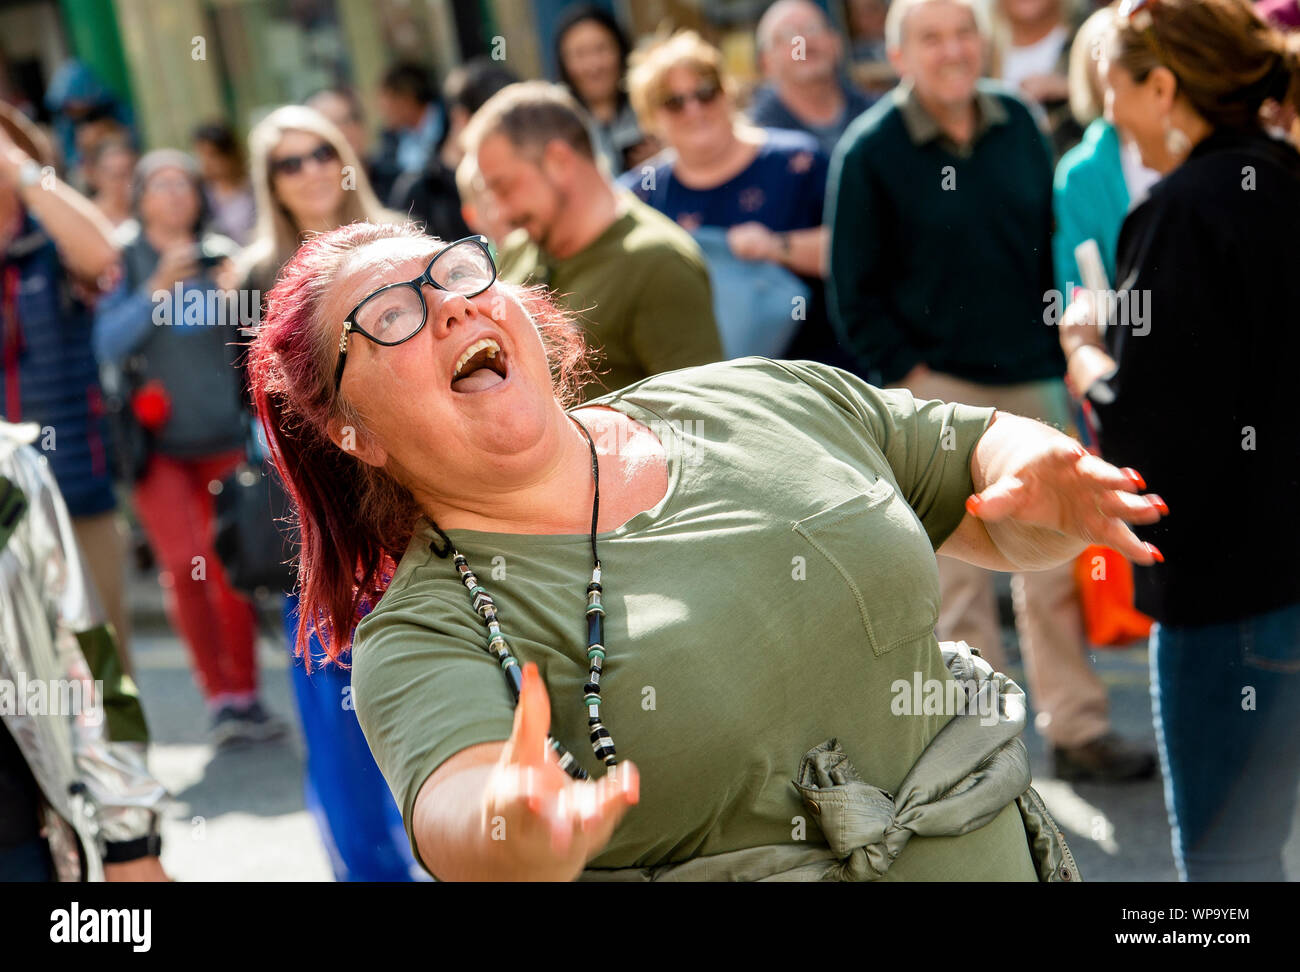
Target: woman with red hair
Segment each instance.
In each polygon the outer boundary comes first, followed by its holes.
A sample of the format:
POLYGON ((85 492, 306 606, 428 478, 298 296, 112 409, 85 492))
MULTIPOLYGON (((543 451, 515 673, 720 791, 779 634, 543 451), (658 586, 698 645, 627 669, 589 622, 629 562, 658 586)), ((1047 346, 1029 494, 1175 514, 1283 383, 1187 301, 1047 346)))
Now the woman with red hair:
POLYGON ((399 803, 413 851, 438 879, 1077 879, 1073 858, 1031 787, 1023 744, 1024 692, 960 644, 941 646, 934 636, 939 594, 935 552, 1009 570, 1061 564, 1091 542, 1110 544, 1142 564, 1157 556, 1127 526, 1160 518, 1135 472, 1109 466, 1052 429, 1015 416, 878 389, 828 365, 751 358, 665 373, 566 411, 584 354, 577 332, 543 294, 497 283, 491 255, 479 237, 444 244, 409 227, 354 224, 309 240, 284 270, 250 355, 255 400, 301 522, 301 610, 333 656, 347 649, 356 617, 371 603, 352 644, 352 700, 372 751, 399 803))

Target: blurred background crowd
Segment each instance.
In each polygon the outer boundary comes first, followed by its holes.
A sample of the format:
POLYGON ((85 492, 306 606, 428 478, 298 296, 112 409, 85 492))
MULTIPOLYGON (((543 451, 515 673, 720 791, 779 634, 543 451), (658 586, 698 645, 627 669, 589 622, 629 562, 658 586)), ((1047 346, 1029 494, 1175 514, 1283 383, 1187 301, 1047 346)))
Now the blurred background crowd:
MULTIPOLYGON (((1087 408, 1070 394, 1057 330, 1039 326, 1050 293, 1118 285, 1117 247, 1124 218, 1186 153, 1165 117, 1134 100, 1108 99, 1103 58, 1117 8, 1089 0, 986 0, 921 4, 903 31, 887 0, 619 0, 580 6, 561 0, 32 0, 0 4, 0 223, 4 292, 3 417, 57 429, 58 445, 48 453, 88 567, 130 669, 130 575, 155 571, 207 706, 205 724, 213 746, 242 746, 282 737, 292 713, 272 711, 259 697, 256 597, 296 640, 296 603, 270 513, 250 528, 246 510, 271 510, 278 498, 260 475, 261 437, 248 411, 235 327, 253 325, 281 267, 307 235, 354 221, 417 220, 444 240, 486 236, 505 280, 550 285, 588 326, 611 390, 659 371, 749 354, 816 359, 925 396, 995 406, 1041 419, 1089 440, 1087 408), (955 160, 953 187, 916 178, 937 150, 955 160), (44 179, 47 199, 25 193, 44 179)), ((1089 661, 1090 646, 1145 638, 1151 618, 1092 608, 1074 566, 1013 578, 1012 604, 1029 690, 1059 778, 1121 782, 1155 775, 1157 752, 1112 730, 1106 688, 1089 661)), ((293 664, 297 713, 308 745, 308 793, 338 878, 407 878, 413 870, 394 805, 346 705, 346 670, 305 671, 293 664)), ((1226 105, 1266 110, 1265 131, 1285 136, 1294 124, 1285 72, 1193 62, 1216 42, 1193 26, 1167 60, 1212 128, 1233 129, 1226 105)), ((1006 662, 992 576, 944 559, 940 638, 967 639, 1000 669, 1006 662)), ((1282 31, 1300 27, 1295 0, 1264 0, 1258 16, 1282 31)), ((1153 65, 1111 54, 1132 82, 1144 82, 1153 65)), ((1295 806, 1293 794, 1276 808, 1284 836, 1295 806)), ((1201 623, 1170 605, 1166 621, 1201 623)))

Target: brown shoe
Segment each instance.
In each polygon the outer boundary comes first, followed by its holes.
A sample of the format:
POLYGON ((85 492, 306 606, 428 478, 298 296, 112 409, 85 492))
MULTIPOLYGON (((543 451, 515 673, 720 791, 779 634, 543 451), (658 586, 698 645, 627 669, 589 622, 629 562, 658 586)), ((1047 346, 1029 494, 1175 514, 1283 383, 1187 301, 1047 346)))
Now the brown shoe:
POLYGON ((1087 781, 1114 782, 1149 779, 1155 774, 1157 762, 1155 753, 1110 731, 1082 745, 1071 747, 1052 747, 1055 776, 1064 781, 1087 781))

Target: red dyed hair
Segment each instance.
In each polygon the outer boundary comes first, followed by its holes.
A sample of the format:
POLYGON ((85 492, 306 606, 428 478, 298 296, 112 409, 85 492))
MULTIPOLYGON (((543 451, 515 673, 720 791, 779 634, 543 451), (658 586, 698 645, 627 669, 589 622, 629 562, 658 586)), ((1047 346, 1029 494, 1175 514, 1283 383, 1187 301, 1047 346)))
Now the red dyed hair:
MULTIPOLYGON (((382 596, 412 535, 421 511, 408 491, 383 470, 367 464, 329 439, 328 424, 336 415, 360 430, 363 426, 357 413, 332 387, 341 325, 321 318, 321 307, 341 264, 354 250, 379 240, 397 238, 435 242, 413 225, 356 222, 313 237, 296 252, 267 296, 266 313, 249 351, 249 376, 256 413, 267 432, 271 458, 291 500, 300 540, 298 569, 300 622, 295 650, 312 666, 306 649, 313 631, 335 663, 350 648, 356 620, 382 596)), ((547 351, 557 400, 566 407, 576 402, 583 382, 591 375, 581 329, 550 298, 544 288, 517 288, 498 282, 516 294, 537 327, 547 351)), ((375 280, 376 287, 392 281, 375 280)))

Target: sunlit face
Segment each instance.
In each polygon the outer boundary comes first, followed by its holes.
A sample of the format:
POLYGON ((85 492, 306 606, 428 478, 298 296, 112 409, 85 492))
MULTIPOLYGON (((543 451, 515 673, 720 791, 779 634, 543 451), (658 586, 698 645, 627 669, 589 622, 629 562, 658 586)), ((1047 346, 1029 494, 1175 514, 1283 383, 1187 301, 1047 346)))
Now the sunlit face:
POLYGON ((899 48, 890 55, 901 76, 912 80, 918 95, 924 99, 938 104, 955 105, 971 99, 982 68, 982 41, 973 10, 967 5, 937 0, 915 6, 908 11, 902 25, 899 48))
POLYGON ((1165 123, 1168 109, 1163 106, 1153 74, 1139 84, 1129 71, 1106 56, 1104 51, 1097 67, 1105 84, 1104 107, 1105 117, 1136 144, 1145 165, 1158 171, 1167 171, 1171 162, 1165 143, 1165 123))
POLYGON ((589 104, 610 101, 616 97, 621 74, 620 51, 616 40, 598 21, 586 20, 574 25, 565 33, 560 46, 560 55, 567 71, 581 99, 589 104))
POLYGON ((820 9, 810 3, 793 6, 772 25, 767 47, 763 54, 763 68, 768 77, 779 83, 804 83, 833 77, 840 57, 841 48, 838 34, 830 27, 820 9))
MULTIPOLYGON (((437 494, 456 492, 505 468, 540 440, 555 409, 549 366, 540 336, 530 317, 509 288, 497 282, 477 297, 469 298, 424 286, 429 316, 423 328, 408 341, 385 347, 351 334, 340 394, 359 411, 374 442, 382 449, 377 464, 385 464, 400 481, 437 494), (471 358, 457 379, 457 367, 469 349, 485 341, 493 342, 494 358, 482 352, 471 358)), ((416 278, 445 244, 438 241, 406 238, 382 240, 356 250, 341 267, 321 310, 333 344, 342 332, 342 321, 363 298, 384 285, 416 278)))
POLYGON ((284 134, 271 152, 268 161, 270 167, 273 192, 282 205, 287 209, 298 226, 315 226, 337 222, 344 202, 342 163, 337 157, 322 161, 311 156, 327 144, 320 136, 305 131, 289 131, 284 134), (275 171, 277 161, 296 157, 302 160, 300 167, 293 173, 275 171))
POLYGON ((167 231, 191 230, 197 222, 201 203, 199 195, 191 179, 182 169, 173 167, 162 167, 153 172, 148 178, 140 197, 139 208, 142 223, 148 228, 167 231))
POLYGON ((697 72, 693 67, 681 65, 666 72, 654 116, 656 126, 666 142, 680 152, 696 155, 714 148, 729 138, 732 125, 730 100, 712 77, 697 72))
POLYGON ((554 226, 560 217, 564 201, 560 190, 547 176, 540 164, 521 154, 505 135, 493 132, 481 141, 477 155, 478 166, 488 190, 496 204, 498 217, 512 228, 524 228, 532 240, 545 250, 551 237, 554 226))

